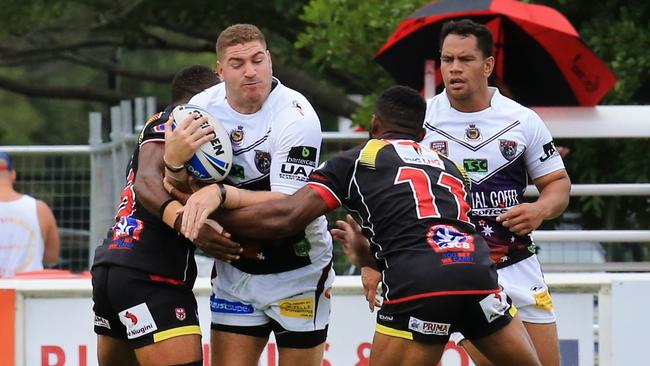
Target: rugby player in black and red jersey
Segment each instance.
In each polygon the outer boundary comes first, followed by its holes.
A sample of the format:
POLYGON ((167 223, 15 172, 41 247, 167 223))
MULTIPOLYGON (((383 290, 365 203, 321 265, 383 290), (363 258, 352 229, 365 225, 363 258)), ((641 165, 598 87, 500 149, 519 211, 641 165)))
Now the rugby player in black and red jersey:
MULTIPOLYGON (((451 332, 460 331, 469 339, 494 363, 500 365, 541 365, 539 360, 520 320, 513 317, 515 311, 510 300, 497 283, 496 264, 491 260, 487 244, 477 233, 468 216, 470 208, 468 201, 469 182, 464 172, 451 161, 418 142, 424 135, 422 124, 425 113, 425 102, 415 90, 397 85, 387 90, 379 97, 372 123, 372 139, 327 161, 311 174, 308 185, 287 198, 230 211, 217 210, 212 216, 232 234, 244 233, 251 238, 287 237, 301 230, 315 218, 340 206, 357 215, 369 244, 353 248, 362 265, 370 265, 380 270, 383 276, 383 305, 378 313, 377 324, 370 359, 371 365, 436 365, 451 332)), ((182 213, 192 218, 201 217, 187 205, 182 213)))
MULTIPOLYGON (((202 365, 202 349, 196 302, 192 289, 196 276, 196 265, 194 259, 194 244, 178 233, 174 226, 181 228, 175 212, 181 205, 166 192, 162 184, 165 167, 163 162, 164 144, 164 125, 175 105, 186 102, 191 96, 219 82, 219 78, 210 68, 196 65, 179 72, 172 83, 172 104, 149 120, 143 130, 127 169, 126 180, 115 222, 103 244, 96 249, 92 272, 95 331, 98 335, 98 360, 100 365, 202 365)), ((194 242, 213 256, 228 260, 237 258, 240 249, 236 243, 221 247, 216 244, 217 231, 207 225, 194 242), (200 245, 208 241, 215 242, 208 248, 200 245)), ((179 125, 199 125, 203 120, 193 121, 191 116, 179 125)))

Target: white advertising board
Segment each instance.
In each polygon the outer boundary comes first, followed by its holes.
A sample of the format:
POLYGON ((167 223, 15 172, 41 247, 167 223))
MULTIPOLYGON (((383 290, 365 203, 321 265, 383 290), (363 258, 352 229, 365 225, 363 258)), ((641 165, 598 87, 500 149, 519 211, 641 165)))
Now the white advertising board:
MULTIPOLYGON (((25 364, 47 366, 96 366, 96 340, 92 329, 93 317, 91 299, 83 297, 47 298, 27 297, 25 301, 25 331, 24 335, 25 355, 25 364)), ((370 313, 363 297, 357 294, 334 295, 332 310, 333 314, 323 366, 367 365, 374 328, 375 314, 370 313)), ((555 301, 558 309, 559 331, 563 344, 569 340, 569 359, 580 359, 576 366, 592 365, 593 359, 593 294, 555 294, 555 301)), ((204 350, 208 350, 210 317, 208 296, 200 296, 198 300, 201 325, 204 336, 204 350)), ((472 365, 465 354, 455 349, 449 349, 443 357, 442 366, 468 366, 472 365)), ((277 366, 277 350, 272 340, 261 356, 261 366, 277 366)), ((209 353, 206 353, 205 364, 208 365, 209 353)))

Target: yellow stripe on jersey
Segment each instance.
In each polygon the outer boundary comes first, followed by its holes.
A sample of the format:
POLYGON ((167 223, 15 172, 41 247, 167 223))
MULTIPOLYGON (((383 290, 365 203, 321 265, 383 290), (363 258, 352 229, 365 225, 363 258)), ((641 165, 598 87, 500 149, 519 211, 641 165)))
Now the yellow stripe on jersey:
POLYGON ((160 112, 153 114, 147 121, 145 124, 145 126, 157 120, 162 116, 163 112, 160 112))
POLYGON ((361 150, 359 159, 359 163, 365 167, 372 169, 376 169, 376 158, 378 153, 381 149, 390 143, 382 140, 372 139, 366 143, 365 147, 361 150))
POLYGON ((413 340, 413 336, 411 332, 407 331, 399 330, 392 328, 380 324, 376 324, 376 332, 386 335, 405 339, 412 340, 413 340))
POLYGON ((157 343, 174 337, 186 335, 196 334, 201 335, 201 330, 199 326, 196 325, 186 326, 174 328, 156 333, 152 336, 154 337, 154 342, 157 343))
POLYGON ((461 173, 466 185, 469 187, 471 187, 471 180, 468 174, 465 169, 458 164, 454 162, 454 164, 458 169, 460 172, 461 173))

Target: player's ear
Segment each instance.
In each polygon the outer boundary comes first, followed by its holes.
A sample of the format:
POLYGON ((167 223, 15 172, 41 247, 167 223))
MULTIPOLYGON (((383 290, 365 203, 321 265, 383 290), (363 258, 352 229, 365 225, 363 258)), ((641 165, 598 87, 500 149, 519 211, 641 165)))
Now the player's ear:
POLYGON ((380 117, 379 117, 375 114, 372 115, 372 116, 370 128, 369 133, 370 131, 370 138, 376 138, 374 137, 380 136, 381 124, 382 123, 380 117))
POLYGON ((495 63, 495 59, 493 56, 489 56, 491 57, 486 58, 484 64, 484 74, 488 77, 491 75, 494 69, 495 63))
POLYGON ((217 58, 216 65, 216 71, 219 76, 222 82, 224 80, 223 77, 223 67, 219 60, 217 58))

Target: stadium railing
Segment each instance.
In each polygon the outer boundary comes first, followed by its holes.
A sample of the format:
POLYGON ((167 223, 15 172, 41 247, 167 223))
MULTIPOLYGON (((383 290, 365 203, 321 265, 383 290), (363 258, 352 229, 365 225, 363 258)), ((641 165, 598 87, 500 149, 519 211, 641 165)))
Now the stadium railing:
MULTIPOLYGON (((62 237, 62 261, 57 267, 79 271, 87 269, 95 247, 101 244, 107 230, 113 223, 113 218, 124 183, 126 166, 139 132, 149 116, 155 112, 155 99, 150 97, 121 102, 110 109, 110 117, 105 120, 100 113, 92 112, 89 117, 89 144, 64 146, 4 146, 0 148, 15 156, 15 164, 18 174, 17 189, 46 201, 54 211, 62 237), (108 139, 102 138, 109 129, 108 139)), ((645 120, 650 111, 650 106, 600 106, 592 108, 575 107, 563 108, 541 108, 535 109, 545 121, 555 138, 650 138, 650 131, 645 120)), ((562 247, 560 256, 545 263, 546 271, 650 271, 650 262, 606 262, 581 259, 580 255, 599 248, 602 242, 614 242, 618 245, 650 243, 650 230, 539 230, 534 233, 535 240, 544 248, 562 247)), ((571 196, 629 196, 650 197, 650 183, 633 184, 576 184, 572 186, 571 196)), ((366 139, 367 132, 324 132, 321 161, 366 139)), ((348 264, 339 246, 335 246, 336 270, 343 274, 354 274, 355 269, 348 264)), ((538 194, 534 186, 529 186, 525 195, 531 197, 538 194)), ((329 216, 331 222, 342 215, 342 211, 337 211, 329 216)))

